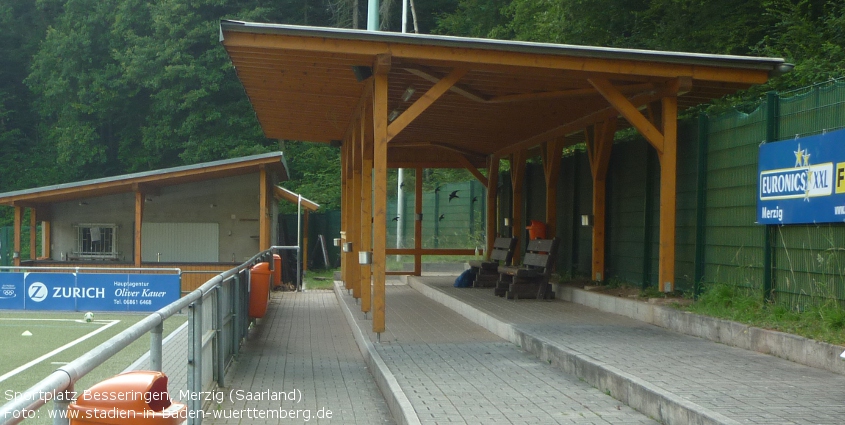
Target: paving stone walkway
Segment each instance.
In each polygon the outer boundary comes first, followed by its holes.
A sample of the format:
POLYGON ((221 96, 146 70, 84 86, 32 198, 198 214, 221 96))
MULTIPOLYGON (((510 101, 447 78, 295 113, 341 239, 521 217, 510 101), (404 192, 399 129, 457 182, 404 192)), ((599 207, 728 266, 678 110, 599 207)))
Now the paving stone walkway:
MULTIPOLYGON (((655 422, 587 384, 556 369, 405 285, 388 285, 386 296, 387 331, 374 346, 400 385, 423 424, 457 423, 478 424, 651 424, 655 422)), ((370 316, 366 318, 352 297, 344 293, 341 297, 353 311, 358 325, 375 342, 370 316)))
POLYGON ((367 368, 347 324, 334 293, 329 291, 294 292, 273 292, 267 314, 252 332, 242 349, 237 362, 227 376, 226 398, 216 410, 223 412, 239 412, 243 418, 216 419, 206 416, 203 424, 298 424, 302 423, 339 424, 394 424, 386 403, 367 368), (287 393, 296 392, 298 401, 274 401, 272 394, 282 392, 287 393), (282 419, 255 418, 262 412, 279 411, 280 407, 287 412, 282 419), (229 390, 240 390, 244 394, 251 394, 258 400, 231 400, 229 390), (331 411, 331 419, 317 418, 320 411, 331 411))
POLYGON ((715 412, 740 423, 762 424, 845 424, 845 376, 805 366, 775 357, 707 341, 580 305, 561 301, 546 302, 533 300, 510 301, 493 295, 492 289, 452 288, 453 278, 426 277, 421 279, 412 277, 412 285, 425 285, 499 320, 511 324, 523 332, 540 337, 570 352, 580 354, 617 368, 670 394, 679 396, 705 409, 715 412))

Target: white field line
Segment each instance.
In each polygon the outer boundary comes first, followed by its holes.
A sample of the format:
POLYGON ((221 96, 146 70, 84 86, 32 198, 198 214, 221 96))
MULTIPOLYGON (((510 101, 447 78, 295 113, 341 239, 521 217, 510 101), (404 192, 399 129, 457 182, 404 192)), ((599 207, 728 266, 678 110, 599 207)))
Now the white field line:
POLYGON ((62 346, 9 372, 8 372, 0 377, 0 383, 11 377, 55 355, 104 331, 114 325, 120 322, 120 320, 112 320, 104 326, 62 346))

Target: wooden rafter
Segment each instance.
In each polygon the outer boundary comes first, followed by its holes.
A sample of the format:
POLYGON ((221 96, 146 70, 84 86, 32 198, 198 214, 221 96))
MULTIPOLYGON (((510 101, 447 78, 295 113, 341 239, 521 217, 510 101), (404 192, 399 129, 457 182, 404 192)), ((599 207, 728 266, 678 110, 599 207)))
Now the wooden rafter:
POLYGON ((488 179, 471 163, 469 159, 462 155, 457 155, 456 157, 459 162, 486 188, 488 187, 488 179))
MULTIPOLYGON (((435 72, 423 66, 413 66, 403 65, 404 70, 425 80, 434 83, 441 81, 444 77, 440 76, 435 72)), ((451 91, 464 97, 477 102, 486 102, 487 98, 483 95, 475 91, 468 87, 459 84, 455 84, 448 88, 451 91)))
POLYGON ((466 69, 456 68, 447 76, 440 80, 424 94, 418 99, 403 113, 388 125, 388 142, 395 137, 418 117, 450 88, 454 86, 466 73, 466 69))
POLYGON ((640 132, 658 152, 662 152, 664 143, 663 134, 639 111, 638 106, 635 105, 608 80, 604 78, 593 78, 588 80, 622 116, 640 132))

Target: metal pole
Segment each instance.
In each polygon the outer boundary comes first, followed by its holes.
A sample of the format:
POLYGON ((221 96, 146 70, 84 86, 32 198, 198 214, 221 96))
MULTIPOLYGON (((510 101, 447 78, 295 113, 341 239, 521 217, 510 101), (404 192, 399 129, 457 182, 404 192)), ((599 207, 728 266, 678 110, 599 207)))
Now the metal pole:
MULTIPOLYGON (((403 168, 399 168, 397 178, 397 216, 398 216, 396 228, 396 248, 399 249, 403 247, 404 219, 404 198, 402 192, 402 187, 404 183, 404 172, 403 168)), ((397 255, 396 260, 401 262, 401 256, 397 255)), ((403 10, 405 9, 406 0, 403 0, 403 10)), ((403 34, 405 31, 405 27, 403 22, 403 34)), ((405 13, 403 12, 403 21, 405 18, 405 13)))
MULTIPOLYGON (((203 300, 201 296, 200 298, 190 305, 189 323, 190 333, 188 368, 188 390, 195 394, 201 394, 202 388, 202 377, 203 325, 202 316, 203 300)), ((196 396, 188 400, 188 409, 192 412, 198 412, 202 410, 202 400, 195 400, 196 396)), ((200 417, 194 417, 198 413, 188 414, 188 425, 198 425, 203 422, 200 417)))
POLYGON ((162 372, 162 364, 163 338, 163 321, 159 324, 150 332, 150 370, 162 372))
MULTIPOLYGON (((403 34, 407 32, 406 27, 407 29, 407 8, 408 0, 402 0, 402 24, 401 33, 404 33, 403 34)), ((400 174, 402 169, 400 167, 400 174)), ((400 175, 400 182, 401 180, 401 173, 400 175)))
POLYGON ((368 8, 367 31, 379 31, 379 0, 368 0, 368 8))
POLYGON ((301 291, 303 289, 302 280, 302 234, 301 236, 302 228, 302 196, 298 194, 297 209, 298 207, 297 220, 297 249, 296 260, 297 266, 296 279, 297 289, 301 291))
POLYGON ((224 333, 224 322, 226 314, 226 306, 223 301, 224 299, 224 289, 222 284, 215 289, 216 303, 216 319, 214 322, 216 325, 216 330, 214 340, 216 347, 216 372, 217 384, 220 388, 225 387, 225 376, 226 358, 224 333))
POLYGON ((72 384, 64 391, 56 393, 56 397, 53 401, 53 409, 54 413, 52 425, 69 425, 69 419, 66 412, 73 396, 73 386, 72 384))

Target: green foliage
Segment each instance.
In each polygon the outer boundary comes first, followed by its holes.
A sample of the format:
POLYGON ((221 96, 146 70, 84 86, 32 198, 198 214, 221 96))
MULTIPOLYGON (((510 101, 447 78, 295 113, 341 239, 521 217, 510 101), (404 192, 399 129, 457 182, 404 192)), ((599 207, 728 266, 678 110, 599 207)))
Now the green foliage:
POLYGON ((833 299, 826 300, 818 305, 801 308, 792 308, 785 304, 771 304, 764 302, 762 291, 758 288, 751 288, 729 284, 720 283, 710 285, 694 304, 688 306, 688 310, 699 314, 731 320, 766 329, 771 329, 794 334, 833 344, 845 344, 845 310, 833 299))
MULTIPOLYGON (((340 149, 324 144, 320 144, 288 141, 284 143, 283 151, 290 173, 290 180, 281 184, 286 188, 302 195, 312 201, 320 204, 322 210, 336 210, 340 209, 341 188, 339 183, 341 175, 340 149)), ((279 210, 284 213, 296 213, 296 205, 282 200, 279 210)))

